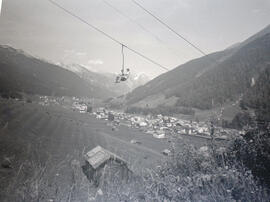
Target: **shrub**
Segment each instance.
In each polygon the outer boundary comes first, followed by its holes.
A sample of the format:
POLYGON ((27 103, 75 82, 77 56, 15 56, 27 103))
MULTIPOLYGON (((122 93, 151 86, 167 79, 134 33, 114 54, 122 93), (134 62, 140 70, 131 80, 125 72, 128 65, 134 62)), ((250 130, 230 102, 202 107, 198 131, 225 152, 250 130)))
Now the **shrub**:
POLYGON ((93 107, 89 105, 87 107, 87 111, 88 113, 92 113, 93 109, 93 107))
POLYGON ((32 100, 29 98, 27 98, 26 102, 28 103, 32 103, 32 100))
POLYGON ((257 184, 251 172, 242 165, 236 162, 230 164, 223 160, 226 155, 225 151, 214 150, 214 151, 208 149, 204 150, 199 150, 192 146, 177 142, 175 147, 171 147, 172 155, 168 161, 161 166, 154 169, 149 169, 144 175, 137 178, 136 183, 132 182, 124 186, 109 185, 111 187, 106 189, 115 194, 117 186, 117 195, 107 195, 106 200, 110 199, 114 201, 121 201, 123 198, 127 201, 212 201, 268 201, 270 196, 268 190, 257 184))
POLYGON ((239 136, 234 139, 230 148, 228 155, 229 160, 236 160, 244 164, 247 168, 251 170, 253 175, 259 179, 262 184, 266 184, 270 189, 270 163, 269 165, 270 159, 270 135, 269 130, 254 129, 249 131, 244 135, 239 136))
POLYGON ((241 129, 245 126, 248 125, 252 125, 253 123, 252 117, 248 114, 250 113, 244 112, 240 112, 242 113, 237 113, 230 124, 230 127, 233 128, 237 129, 241 129))

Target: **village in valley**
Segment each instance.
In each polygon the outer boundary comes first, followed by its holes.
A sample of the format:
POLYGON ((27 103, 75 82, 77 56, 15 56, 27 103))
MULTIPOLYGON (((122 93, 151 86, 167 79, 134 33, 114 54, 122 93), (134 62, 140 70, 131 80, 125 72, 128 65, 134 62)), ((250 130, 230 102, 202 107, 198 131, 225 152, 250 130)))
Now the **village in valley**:
MULTIPOLYGON (((164 116, 160 114, 158 115, 148 115, 128 114, 123 112, 119 112, 111 110, 108 110, 104 108, 99 108, 92 114, 98 119, 102 119, 107 121, 111 121, 112 126, 122 125, 129 126, 127 127, 139 129, 147 134, 154 135, 152 136, 160 139, 168 137, 169 134, 180 135, 189 135, 198 136, 206 138, 211 138, 210 127, 209 123, 203 122, 198 122, 186 120, 182 120, 171 116, 164 116)), ((228 135, 231 135, 235 130, 220 128, 222 127, 215 127, 215 136, 221 139, 226 139, 228 135)))
MULTIPOLYGON (((97 107, 93 108, 90 104, 93 100, 80 99, 75 97, 69 98, 62 97, 60 98, 56 98, 45 96, 40 96, 40 100, 38 103, 44 106, 52 104, 56 105, 60 105, 65 108, 69 108, 79 113, 87 113, 91 116, 93 116, 97 119, 105 121, 108 126, 112 127, 112 130, 117 130, 117 127, 121 126, 125 126, 133 129, 138 130, 142 133, 153 136, 154 138, 161 139, 167 139, 171 137, 177 138, 181 138, 183 135, 196 137, 200 138, 222 140, 226 141, 231 137, 236 134, 240 134, 244 131, 239 131, 235 129, 225 128, 215 125, 209 121, 208 122, 202 121, 187 120, 181 119, 171 116, 166 116, 161 114, 155 115, 150 115, 132 114, 117 110, 109 109, 105 107, 97 107), (211 130, 214 132, 211 135, 211 130)), ((131 143, 136 144, 142 144, 136 140, 132 140, 131 143)))

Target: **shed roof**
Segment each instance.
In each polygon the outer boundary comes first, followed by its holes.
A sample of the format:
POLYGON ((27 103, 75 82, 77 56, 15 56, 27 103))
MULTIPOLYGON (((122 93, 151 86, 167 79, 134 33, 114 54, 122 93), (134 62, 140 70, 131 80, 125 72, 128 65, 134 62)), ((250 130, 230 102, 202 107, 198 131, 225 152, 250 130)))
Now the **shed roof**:
POLYGON ((95 169, 96 169, 104 163, 109 160, 112 159, 126 164, 125 160, 124 160, 115 154, 105 149, 100 146, 98 146, 96 147, 90 151, 85 155, 86 161, 88 161, 91 166, 95 169))

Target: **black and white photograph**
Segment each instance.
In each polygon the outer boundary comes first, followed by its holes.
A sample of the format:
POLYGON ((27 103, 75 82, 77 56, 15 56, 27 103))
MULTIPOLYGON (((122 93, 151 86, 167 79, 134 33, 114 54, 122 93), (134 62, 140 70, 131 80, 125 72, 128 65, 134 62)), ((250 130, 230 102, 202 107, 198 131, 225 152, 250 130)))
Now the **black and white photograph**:
POLYGON ((0 202, 270 202, 270 0, 0 0, 0 202))

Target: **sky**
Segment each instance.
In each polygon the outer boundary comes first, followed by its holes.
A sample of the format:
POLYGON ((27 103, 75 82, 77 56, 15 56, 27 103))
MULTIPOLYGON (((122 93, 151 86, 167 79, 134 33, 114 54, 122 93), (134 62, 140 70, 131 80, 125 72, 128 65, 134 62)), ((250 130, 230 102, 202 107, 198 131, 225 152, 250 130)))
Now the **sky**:
MULTIPOLYGON (((0 45, 9 45, 15 48, 23 50, 32 55, 55 63, 68 64, 81 64, 94 71, 119 73, 122 63, 121 46, 57 8, 47 0, 0 0, 2 7, 0 19, 0 45)), ((234 44, 242 41, 264 28, 270 23, 270 0, 141 0, 135 0, 161 19, 178 32, 205 52, 209 53, 222 50, 234 44)), ((202 57, 200 53, 163 26, 137 6, 130 0, 53 0, 61 5, 118 40, 166 67, 172 69, 192 59, 202 57), (106 1, 122 12, 123 16, 103 2, 106 1)), ((125 65, 135 73, 144 73, 152 78, 164 72, 161 68, 125 49, 125 65)))

